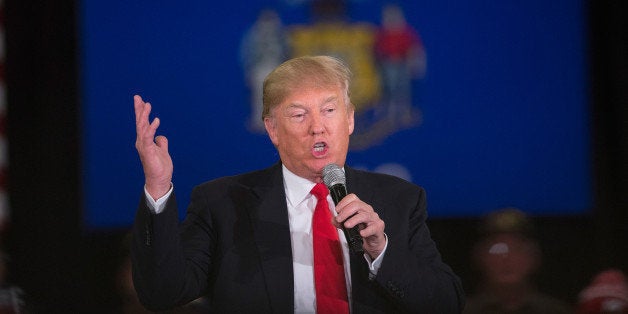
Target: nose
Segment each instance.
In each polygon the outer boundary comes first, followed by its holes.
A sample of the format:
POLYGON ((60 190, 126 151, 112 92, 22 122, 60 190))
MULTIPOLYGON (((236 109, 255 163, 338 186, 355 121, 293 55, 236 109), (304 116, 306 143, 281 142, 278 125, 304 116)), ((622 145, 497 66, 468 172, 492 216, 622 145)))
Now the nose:
POLYGON ((316 135, 321 134, 325 132, 325 129, 322 117, 320 114, 316 113, 311 115, 311 119, 310 130, 311 135, 316 135))

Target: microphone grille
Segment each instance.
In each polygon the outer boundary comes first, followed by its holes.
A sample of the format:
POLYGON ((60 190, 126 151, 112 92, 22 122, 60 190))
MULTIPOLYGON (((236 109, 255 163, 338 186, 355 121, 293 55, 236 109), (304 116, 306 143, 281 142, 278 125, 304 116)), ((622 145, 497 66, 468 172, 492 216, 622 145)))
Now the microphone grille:
POLYGON ((323 180, 327 187, 331 187, 337 184, 346 185, 346 180, 344 171, 338 165, 334 164, 327 164, 322 170, 322 174, 323 180))

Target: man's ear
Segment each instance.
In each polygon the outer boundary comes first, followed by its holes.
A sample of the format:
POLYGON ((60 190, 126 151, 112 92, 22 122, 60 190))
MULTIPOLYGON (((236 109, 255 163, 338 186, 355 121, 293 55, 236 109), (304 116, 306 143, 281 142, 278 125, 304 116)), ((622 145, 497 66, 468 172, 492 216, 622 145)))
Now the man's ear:
POLYGON ((354 120, 354 116, 355 110, 353 104, 349 105, 348 118, 349 133, 350 135, 353 133, 355 124, 354 120))
POLYGON ((276 146, 278 145, 277 131, 276 128, 276 122, 273 117, 267 117, 265 118, 264 119, 264 125, 270 139, 272 143, 276 146))

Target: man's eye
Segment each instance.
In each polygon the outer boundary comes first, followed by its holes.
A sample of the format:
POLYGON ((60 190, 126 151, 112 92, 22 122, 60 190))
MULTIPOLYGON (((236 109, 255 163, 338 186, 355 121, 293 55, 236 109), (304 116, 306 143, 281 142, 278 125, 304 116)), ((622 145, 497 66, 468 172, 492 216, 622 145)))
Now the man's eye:
POLYGON ((293 121, 299 122, 304 120, 305 118, 305 113, 295 113, 290 116, 290 119, 293 121))

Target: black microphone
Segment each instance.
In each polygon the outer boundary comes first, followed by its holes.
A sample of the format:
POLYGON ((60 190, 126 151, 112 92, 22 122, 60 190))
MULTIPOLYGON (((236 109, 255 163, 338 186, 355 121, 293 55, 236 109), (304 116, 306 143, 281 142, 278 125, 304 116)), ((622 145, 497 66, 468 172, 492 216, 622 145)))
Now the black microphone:
MULTIPOLYGON (((346 184, 346 179, 344 171, 336 164, 328 164, 323 168, 322 173, 323 181, 328 188, 335 205, 336 205, 347 195, 346 184)), ((344 220, 341 224, 342 229, 346 238, 351 252, 354 253, 359 253, 363 252, 363 240, 359 233, 358 224, 352 228, 344 228, 344 220)))

